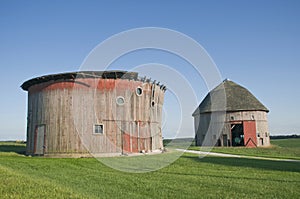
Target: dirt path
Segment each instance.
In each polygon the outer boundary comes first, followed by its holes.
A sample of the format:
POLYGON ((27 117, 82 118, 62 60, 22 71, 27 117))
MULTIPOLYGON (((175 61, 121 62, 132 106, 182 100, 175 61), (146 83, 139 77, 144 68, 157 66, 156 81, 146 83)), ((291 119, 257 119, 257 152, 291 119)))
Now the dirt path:
POLYGON ((243 158, 253 159, 270 160, 277 161, 294 162, 300 162, 300 160, 290 159, 271 158, 266 157, 248 156, 243 155, 227 154, 223 153, 207 152, 191 150, 179 149, 175 149, 178 151, 189 153, 198 154, 204 156, 208 155, 211 156, 226 157, 243 158))

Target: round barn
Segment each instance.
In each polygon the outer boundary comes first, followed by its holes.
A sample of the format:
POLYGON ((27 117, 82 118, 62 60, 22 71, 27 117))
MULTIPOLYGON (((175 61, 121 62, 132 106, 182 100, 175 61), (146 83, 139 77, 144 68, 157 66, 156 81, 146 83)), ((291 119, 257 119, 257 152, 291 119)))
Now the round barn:
POLYGON ((270 140, 268 128, 267 113, 270 111, 251 93, 245 88, 231 81, 226 79, 209 93, 195 110, 193 114, 195 127, 195 135, 196 145, 200 146, 204 145, 211 146, 215 145, 218 146, 242 146, 246 147, 269 146, 270 144, 270 140), (225 109, 225 118, 224 125, 220 133, 212 131, 215 128, 209 128, 210 124, 212 127, 219 125, 220 121, 212 119, 212 114, 218 115, 218 111, 222 111, 225 109), (214 97, 214 102, 212 102, 211 97, 214 97), (225 107, 221 107, 221 106, 225 105, 225 107))
POLYGON ((150 152, 156 150, 162 149, 162 130, 161 132, 162 109, 166 87, 146 78, 140 78, 136 72, 116 71, 85 71, 80 72, 76 72, 48 75, 39 77, 28 80, 21 85, 22 89, 28 91, 27 141, 26 153, 29 155, 64 156, 76 157, 87 156, 91 154, 106 155, 143 152, 150 152))

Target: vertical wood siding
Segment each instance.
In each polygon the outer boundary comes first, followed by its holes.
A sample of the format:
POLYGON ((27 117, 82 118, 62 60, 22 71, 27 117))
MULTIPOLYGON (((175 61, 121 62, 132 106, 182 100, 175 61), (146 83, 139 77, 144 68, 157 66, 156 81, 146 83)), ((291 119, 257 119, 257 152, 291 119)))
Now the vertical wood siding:
MULTIPOLYGON (((269 146, 270 144, 270 138, 269 134, 268 125, 267 113, 264 111, 238 111, 236 112, 230 112, 226 113, 225 122, 222 131, 218 135, 218 132, 213 132, 213 128, 209 128, 210 125, 215 126, 219 125, 219 121, 211 121, 211 113, 205 113, 198 115, 194 117, 194 121, 196 136, 196 144, 200 146, 203 145, 211 146, 217 143, 217 139, 220 139, 221 146, 224 146, 222 135, 226 135, 230 143, 231 137, 231 131, 230 124, 233 122, 243 122, 247 123, 252 121, 256 123, 251 132, 251 138, 254 139, 254 143, 258 146, 269 146), (214 140, 213 135, 217 135, 214 140), (208 138, 204 139, 204 138, 208 135, 208 138), (206 141, 204 144, 204 140, 206 141), (262 144, 263 141, 263 145, 262 144)), ((249 146, 253 148, 254 144, 253 145, 249 146)), ((246 137, 250 137, 247 134, 246 137)))
POLYGON ((37 84, 30 87, 28 93, 28 110, 27 133, 27 154, 33 154, 34 140, 34 131, 37 125, 45 124, 45 154, 57 154, 114 153, 148 151, 162 148, 161 117, 164 97, 164 91, 157 85, 150 82, 146 82, 123 79, 110 79, 82 78, 75 81, 55 81, 37 84), (94 124, 102 124, 104 127, 104 135, 94 133, 94 124), (116 104, 116 98, 121 95, 125 101, 123 105, 116 104), (143 92, 141 96, 136 95, 136 87, 142 88, 143 92), (150 92, 154 90, 154 95, 150 92), (154 106, 150 103, 154 101, 154 106))

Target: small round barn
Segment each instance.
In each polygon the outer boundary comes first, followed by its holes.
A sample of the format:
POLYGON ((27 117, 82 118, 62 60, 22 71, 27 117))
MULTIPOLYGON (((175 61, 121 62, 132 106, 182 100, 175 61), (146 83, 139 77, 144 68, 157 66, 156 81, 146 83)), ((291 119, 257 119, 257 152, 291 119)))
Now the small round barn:
POLYGON ((163 147, 162 142, 162 129, 161 125, 162 115, 162 109, 166 87, 151 81, 145 77, 141 79, 136 72, 116 71, 85 71, 50 75, 48 75, 31 79, 23 83, 21 87, 28 92, 27 140, 26 154, 31 155, 66 156, 76 157, 85 156, 92 154, 107 155, 127 153, 134 153, 143 151, 148 152, 161 149, 163 147))
POLYGON ((209 93, 200 104, 193 113, 195 128, 195 135, 196 145, 200 146, 204 145, 215 146, 213 145, 222 146, 243 146, 247 147, 268 146, 270 145, 270 140, 268 128, 267 114, 269 111, 249 90, 231 81, 226 79, 209 93), (212 119, 212 114, 215 114, 216 118, 218 118, 218 112, 225 111, 222 124, 221 132, 213 132, 213 128, 209 128, 209 126, 218 126, 221 122, 216 119, 212 119), (212 103, 212 97, 215 97, 212 103))

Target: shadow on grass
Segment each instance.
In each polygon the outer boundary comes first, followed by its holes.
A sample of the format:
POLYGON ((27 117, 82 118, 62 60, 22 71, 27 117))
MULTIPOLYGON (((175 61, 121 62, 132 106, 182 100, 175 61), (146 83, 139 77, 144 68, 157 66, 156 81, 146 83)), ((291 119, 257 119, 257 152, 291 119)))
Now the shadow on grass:
POLYGON ((216 164, 228 166, 243 167, 248 168, 252 168, 266 170, 284 171, 295 172, 300 172, 300 162, 277 161, 273 160, 268 160, 252 159, 242 158, 222 157, 206 157, 202 158, 190 156, 184 156, 181 158, 186 158, 194 160, 194 161, 207 163, 216 164))
POLYGON ((0 147, 0 152, 13 152, 19 154, 24 155, 26 151, 26 149, 25 145, 21 145, 7 144, 1 144, 0 147))
MULTIPOLYGON (((280 182, 285 183, 289 182, 294 183, 300 183, 300 180, 284 179, 276 179, 261 177, 254 177, 249 174, 249 176, 242 175, 242 176, 237 175, 237 176, 232 175, 228 176, 229 175, 224 175, 221 173, 218 175, 211 174, 208 172, 203 174, 199 174, 197 175, 203 177, 215 178, 226 179, 226 178, 232 180, 240 180, 245 181, 243 180, 254 181, 265 181, 280 182)), ((192 174, 191 174, 175 172, 165 171, 160 172, 160 173, 169 175, 172 174, 176 176, 180 175, 187 176, 194 176, 198 174, 192 174)))

